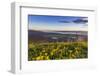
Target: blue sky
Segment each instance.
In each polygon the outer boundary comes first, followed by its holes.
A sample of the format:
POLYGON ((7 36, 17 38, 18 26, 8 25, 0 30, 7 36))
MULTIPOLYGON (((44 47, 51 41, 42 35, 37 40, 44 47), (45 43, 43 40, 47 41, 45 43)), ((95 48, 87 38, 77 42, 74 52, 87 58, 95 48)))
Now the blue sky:
POLYGON ((87 25, 88 21, 88 18, 86 17, 72 16, 52 16, 48 15, 50 16, 42 15, 28 15, 28 23, 29 29, 34 30, 55 30, 59 31, 57 30, 61 31, 59 30, 64 31, 72 30, 73 32, 73 30, 80 31, 87 31, 88 23, 87 25))

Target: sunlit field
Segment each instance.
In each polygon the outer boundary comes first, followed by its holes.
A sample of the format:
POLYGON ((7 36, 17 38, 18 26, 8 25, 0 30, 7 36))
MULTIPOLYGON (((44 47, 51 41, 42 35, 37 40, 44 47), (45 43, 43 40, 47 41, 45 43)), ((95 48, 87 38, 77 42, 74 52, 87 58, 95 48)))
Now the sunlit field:
POLYGON ((78 59, 82 58, 80 59, 87 58, 88 58, 88 53, 87 55, 88 51, 88 46, 87 41, 83 41, 79 42, 54 42, 40 43, 35 43, 33 42, 29 43, 28 50, 28 59, 29 61, 36 60, 52 60, 67 59, 78 59))

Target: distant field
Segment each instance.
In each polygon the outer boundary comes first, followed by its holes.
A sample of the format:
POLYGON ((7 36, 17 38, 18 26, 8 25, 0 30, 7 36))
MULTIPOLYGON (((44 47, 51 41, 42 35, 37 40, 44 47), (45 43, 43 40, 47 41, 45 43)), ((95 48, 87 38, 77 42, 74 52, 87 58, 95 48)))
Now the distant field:
POLYGON ((88 46, 87 41, 82 41, 84 42, 54 42, 40 43, 35 43, 33 42, 29 43, 28 50, 28 59, 29 61, 36 60, 52 60, 67 59, 77 59, 84 58, 88 58, 88 46))

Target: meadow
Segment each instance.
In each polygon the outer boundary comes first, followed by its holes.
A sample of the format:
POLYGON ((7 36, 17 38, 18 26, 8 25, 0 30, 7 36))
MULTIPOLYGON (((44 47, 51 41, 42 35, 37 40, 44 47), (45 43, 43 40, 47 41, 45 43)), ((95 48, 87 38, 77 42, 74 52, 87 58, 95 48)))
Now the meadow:
POLYGON ((44 42, 39 43, 31 42, 28 44, 28 61, 37 60, 53 60, 68 59, 79 59, 88 58, 88 42, 86 41, 79 41, 81 42, 77 41, 79 42, 75 41, 77 42, 48 42, 42 43, 44 42))

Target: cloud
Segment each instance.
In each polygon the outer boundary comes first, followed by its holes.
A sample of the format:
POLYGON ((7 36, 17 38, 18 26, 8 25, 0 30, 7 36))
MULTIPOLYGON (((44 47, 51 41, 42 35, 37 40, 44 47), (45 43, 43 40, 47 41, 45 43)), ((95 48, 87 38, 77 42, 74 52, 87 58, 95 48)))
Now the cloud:
POLYGON ((78 19, 68 20, 63 20, 57 21, 60 23, 73 23, 80 24, 84 24, 88 23, 88 18, 76 18, 78 19))
POLYGON ((79 24, 81 23, 84 24, 88 22, 87 18, 79 18, 81 19, 77 19, 72 22, 76 23, 80 23, 79 24))
POLYGON ((60 20, 62 21, 58 21, 61 23, 70 23, 70 21, 60 20))

